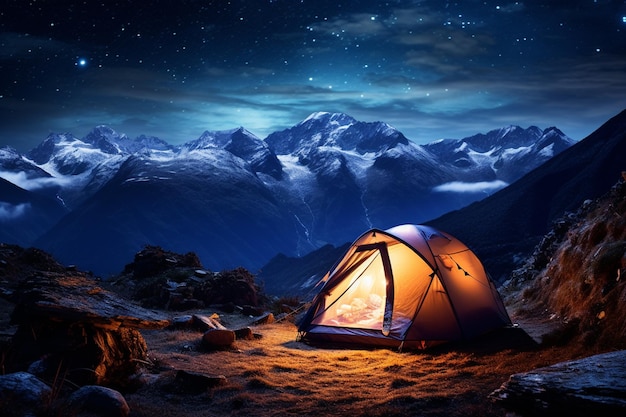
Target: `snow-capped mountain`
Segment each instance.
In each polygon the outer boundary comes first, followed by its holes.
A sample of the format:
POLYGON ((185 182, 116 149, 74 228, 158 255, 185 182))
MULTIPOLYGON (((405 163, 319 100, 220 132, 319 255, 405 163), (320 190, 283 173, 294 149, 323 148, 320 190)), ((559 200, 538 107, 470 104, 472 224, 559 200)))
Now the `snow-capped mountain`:
MULTIPOLYGON (((421 146, 407 139, 402 133, 384 122, 360 122, 342 113, 315 113, 293 127, 261 139, 243 128, 224 131, 208 131, 181 146, 173 146, 158 138, 141 136, 133 140, 105 126, 98 126, 81 140, 69 134, 52 134, 25 156, 7 148, 0 151, 0 178, 55 203, 68 214, 44 231, 33 244, 52 253, 63 262, 76 264, 101 274, 116 273, 144 244, 156 244, 175 251, 195 251, 207 266, 216 269, 243 266, 255 270, 276 254, 301 255, 328 243, 345 243, 371 227, 388 228, 400 223, 419 223, 464 206, 507 185, 574 143, 557 129, 511 127, 459 140, 448 139, 421 146)), ((21 212, 13 210, 13 222, 21 212)), ((11 240, 0 232, 0 240, 11 240)))
POLYGON ((282 167, 279 160, 273 152, 271 152, 266 143, 242 127, 233 130, 213 132, 206 131, 197 139, 187 143, 182 146, 183 153, 201 150, 211 151, 217 149, 223 149, 249 163, 252 171, 269 175, 278 180, 282 177, 282 167))
POLYGON ((507 183, 513 182, 520 177, 521 167, 526 167, 528 171, 537 167, 575 143, 557 128, 553 127, 543 130, 534 126, 524 129, 518 126, 511 126, 501 129, 493 130, 485 134, 479 134, 463 139, 450 139, 440 140, 423 146, 437 156, 440 161, 457 169, 464 174, 466 178, 487 178, 492 175, 493 180, 498 180, 507 183))

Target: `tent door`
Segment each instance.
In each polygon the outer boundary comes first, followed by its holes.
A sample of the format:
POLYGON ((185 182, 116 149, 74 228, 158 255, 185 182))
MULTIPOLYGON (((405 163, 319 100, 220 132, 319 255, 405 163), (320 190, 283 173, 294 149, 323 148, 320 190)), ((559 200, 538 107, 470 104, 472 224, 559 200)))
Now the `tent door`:
POLYGON ((382 332, 386 337, 390 334, 392 322, 394 299, 394 289, 392 269, 386 242, 378 242, 380 243, 375 243, 358 246, 356 252, 378 250, 380 254, 383 267, 386 284, 386 299, 383 320, 382 332))

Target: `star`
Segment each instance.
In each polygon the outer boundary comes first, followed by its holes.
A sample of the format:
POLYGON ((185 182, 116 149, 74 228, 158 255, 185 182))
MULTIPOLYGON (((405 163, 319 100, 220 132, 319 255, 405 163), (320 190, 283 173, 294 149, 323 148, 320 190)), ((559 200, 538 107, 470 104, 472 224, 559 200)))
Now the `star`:
POLYGON ((78 58, 78 59, 75 64, 77 66, 83 68, 87 66, 88 62, 86 58, 78 58))

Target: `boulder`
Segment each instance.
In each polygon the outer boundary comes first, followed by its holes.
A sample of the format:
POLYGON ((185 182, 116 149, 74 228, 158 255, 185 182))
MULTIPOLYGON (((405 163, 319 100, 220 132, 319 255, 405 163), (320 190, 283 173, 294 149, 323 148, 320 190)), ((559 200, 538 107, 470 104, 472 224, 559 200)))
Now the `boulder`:
POLYGON ((626 351, 616 351, 597 355, 578 360, 568 361, 522 373, 512 375, 499 389, 490 394, 491 399, 520 415, 536 416, 565 415, 569 417, 597 415, 595 416, 622 416, 626 414, 626 351))
POLYGON ((236 339, 236 335, 234 331, 226 329, 209 329, 203 334, 202 339, 202 343, 205 348, 210 349, 222 349, 230 347, 234 343, 236 339))
POLYGON ((136 373, 141 362, 147 359, 147 346, 138 329, 158 329, 168 326, 170 321, 154 312, 142 308, 102 289, 95 280, 78 274, 41 272, 22 285, 16 298, 16 305, 11 320, 19 326, 11 342, 11 351, 13 355, 7 362, 16 370, 27 369, 32 362, 40 361, 30 368, 41 372, 41 378, 53 380, 57 374, 77 385, 99 385, 124 386, 129 377, 136 373))
POLYGON ((160 329, 169 325, 169 320, 160 314, 143 308, 101 288, 96 280, 78 274, 50 273, 41 272, 29 280, 24 282, 19 289, 12 321, 18 324, 22 324, 44 319, 68 322, 86 322, 101 328, 115 330, 122 327, 140 329, 160 329))
POLYGON ((50 402, 52 394, 52 389, 46 384, 31 374, 26 372, 17 372, 0 376, 0 410, 11 410, 16 415, 22 415, 33 414, 39 411, 44 411, 45 405, 50 402))
POLYGON ((158 246, 147 245, 143 250, 135 254, 133 262, 126 265, 124 273, 132 273, 135 278, 139 279, 159 274, 167 270, 178 267, 189 268, 197 268, 199 271, 202 267, 201 262, 196 254, 192 252, 185 254, 179 254, 165 250, 158 246))
POLYGON ((88 385, 90 386, 83 386, 68 397, 64 410, 67 415, 74 416, 87 415, 95 417, 127 417, 130 413, 130 409, 125 399, 122 394, 115 390, 101 386, 88 385))

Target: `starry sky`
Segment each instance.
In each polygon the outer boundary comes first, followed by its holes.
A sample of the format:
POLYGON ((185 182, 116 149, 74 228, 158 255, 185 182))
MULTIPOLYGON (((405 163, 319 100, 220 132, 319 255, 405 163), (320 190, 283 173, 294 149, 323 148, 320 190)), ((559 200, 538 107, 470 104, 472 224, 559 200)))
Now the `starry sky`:
POLYGON ((195 139, 206 130, 222 130, 243 126, 262 139, 271 132, 291 127, 316 111, 344 112, 362 121, 385 121, 419 144, 442 138, 459 138, 509 125, 557 127, 578 141, 626 107, 626 0, 480 1, 260 0, 160 0, 140 2, 129 0, 3 0, 0 10, 0 147, 8 145, 26 152, 52 132, 83 136, 102 123, 132 138, 144 133, 176 144, 195 139))

